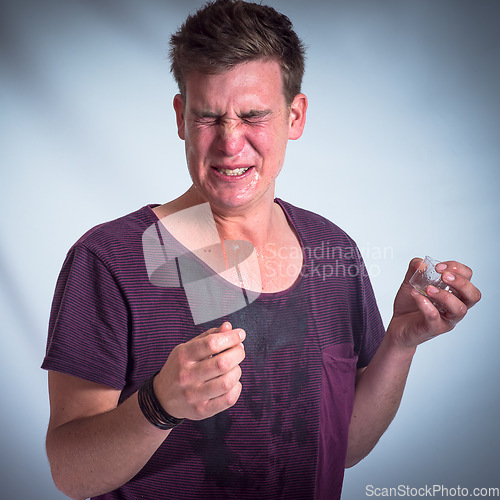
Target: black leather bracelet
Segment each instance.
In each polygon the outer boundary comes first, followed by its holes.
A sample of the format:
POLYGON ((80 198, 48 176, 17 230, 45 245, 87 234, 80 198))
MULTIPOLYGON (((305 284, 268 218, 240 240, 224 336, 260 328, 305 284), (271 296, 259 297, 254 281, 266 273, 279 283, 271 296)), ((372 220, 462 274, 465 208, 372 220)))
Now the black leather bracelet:
POLYGON ((180 419, 173 417, 166 412, 161 405, 154 392, 153 381, 155 377, 159 372, 157 372, 146 381, 138 391, 138 401, 140 409, 147 420, 154 426, 162 430, 166 430, 171 429, 182 423, 185 419, 180 419))

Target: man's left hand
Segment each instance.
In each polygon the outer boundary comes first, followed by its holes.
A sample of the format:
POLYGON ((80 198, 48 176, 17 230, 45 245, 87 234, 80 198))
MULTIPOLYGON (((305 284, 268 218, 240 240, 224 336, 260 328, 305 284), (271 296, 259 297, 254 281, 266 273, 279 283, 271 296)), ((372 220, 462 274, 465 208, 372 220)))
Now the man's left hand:
POLYGON ((429 298, 419 293, 410 285, 409 280, 421 263, 422 259, 416 258, 411 261, 404 280, 396 296, 394 304, 394 314, 388 329, 394 340, 403 348, 414 348, 423 342, 453 329, 457 323, 463 319, 469 309, 475 305, 481 298, 481 292, 471 283, 472 271, 469 267, 455 261, 444 261, 436 266, 436 270, 442 274, 442 280, 456 291, 456 295, 429 285, 426 290, 429 298), (429 297, 435 302, 439 303, 444 312, 440 313, 432 303, 429 297))

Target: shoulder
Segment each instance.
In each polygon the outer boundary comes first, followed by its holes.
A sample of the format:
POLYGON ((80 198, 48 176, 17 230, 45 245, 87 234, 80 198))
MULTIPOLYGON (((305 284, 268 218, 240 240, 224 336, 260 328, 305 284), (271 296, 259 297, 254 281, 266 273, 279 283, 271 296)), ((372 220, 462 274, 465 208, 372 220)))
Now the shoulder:
POLYGON ((327 238, 332 244, 335 240, 336 243, 351 246, 356 246, 351 237, 341 228, 327 218, 316 213, 296 206, 283 200, 277 198, 276 201, 283 209, 299 235, 302 239, 309 240, 318 240, 325 241, 327 238))
POLYGON ((142 245, 142 236, 146 229, 158 221, 152 209, 153 205, 147 205, 133 212, 107 222, 102 223, 92 228, 82 235, 70 249, 70 253, 79 250, 91 252, 102 260, 114 259, 118 254, 125 253, 135 253, 138 247, 142 245))

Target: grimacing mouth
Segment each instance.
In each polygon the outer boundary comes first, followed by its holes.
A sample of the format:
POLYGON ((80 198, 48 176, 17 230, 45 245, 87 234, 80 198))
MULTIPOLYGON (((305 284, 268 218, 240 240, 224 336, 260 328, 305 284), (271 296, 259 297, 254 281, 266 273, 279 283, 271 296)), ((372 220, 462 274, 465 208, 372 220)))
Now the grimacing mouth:
POLYGON ((245 167, 241 168, 237 168, 233 169, 225 168, 216 168, 216 170, 220 173, 224 175, 231 176, 239 176, 244 174, 250 167, 245 167))

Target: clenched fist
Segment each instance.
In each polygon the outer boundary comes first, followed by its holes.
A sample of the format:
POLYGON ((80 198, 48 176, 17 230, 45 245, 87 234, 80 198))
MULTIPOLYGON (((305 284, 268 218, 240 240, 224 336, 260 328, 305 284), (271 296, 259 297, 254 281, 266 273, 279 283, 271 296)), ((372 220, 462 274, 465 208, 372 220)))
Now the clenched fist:
POLYGON ((213 328, 185 343, 177 346, 173 349, 161 371, 154 379, 154 391, 163 408, 173 417, 200 420, 210 417, 234 405, 238 400, 242 387, 240 382, 241 372, 240 364, 245 357, 243 342, 246 334, 243 329, 233 329, 229 322, 225 322, 218 328, 213 328))

